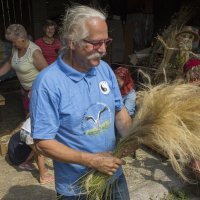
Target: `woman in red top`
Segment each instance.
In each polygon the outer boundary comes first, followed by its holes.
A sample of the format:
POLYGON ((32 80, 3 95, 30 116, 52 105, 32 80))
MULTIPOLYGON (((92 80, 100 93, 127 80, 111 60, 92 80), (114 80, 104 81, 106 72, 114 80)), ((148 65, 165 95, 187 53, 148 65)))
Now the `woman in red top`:
POLYGON ((43 28, 44 34, 44 36, 43 37, 36 40, 35 42, 41 49, 44 56, 46 60, 49 65, 54 62, 57 58, 58 57, 58 53, 61 47, 61 45, 60 41, 56 38, 55 39, 55 34, 57 26, 55 22, 51 20, 46 20, 46 22, 43 28))

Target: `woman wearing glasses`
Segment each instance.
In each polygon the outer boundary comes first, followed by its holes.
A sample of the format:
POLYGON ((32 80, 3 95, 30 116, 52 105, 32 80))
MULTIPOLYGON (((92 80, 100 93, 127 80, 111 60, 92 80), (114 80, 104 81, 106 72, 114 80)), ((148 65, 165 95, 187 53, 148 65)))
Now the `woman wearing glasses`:
POLYGON ((124 105, 116 78, 110 66, 100 59, 106 54, 106 49, 112 40, 108 36, 108 31, 105 13, 86 6, 73 6, 68 9, 64 18, 63 23, 61 39, 65 44, 63 52, 53 64, 42 72, 35 81, 32 92, 31 105, 31 109, 32 135, 35 140, 35 144, 40 153, 47 155, 54 159, 55 180, 56 190, 60 199, 65 200, 85 200, 86 196, 80 193, 81 192, 74 183, 92 168, 108 175, 113 175, 109 183, 113 183, 113 199, 118 199, 129 200, 129 196, 126 181, 121 166, 125 161, 112 156, 109 152, 114 150, 116 146, 115 125, 122 137, 127 133, 131 124, 131 119, 124 105))

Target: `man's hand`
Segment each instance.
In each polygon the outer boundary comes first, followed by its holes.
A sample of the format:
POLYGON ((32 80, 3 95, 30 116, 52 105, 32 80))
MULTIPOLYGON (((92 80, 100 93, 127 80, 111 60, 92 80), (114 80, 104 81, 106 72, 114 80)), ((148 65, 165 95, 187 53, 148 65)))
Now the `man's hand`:
POLYGON ((103 153, 100 153, 94 154, 93 158, 92 158, 90 163, 91 167, 99 171, 108 175, 113 175, 117 170, 120 166, 125 164, 125 161, 115 157, 110 154, 112 153, 108 153, 107 152, 103 153))

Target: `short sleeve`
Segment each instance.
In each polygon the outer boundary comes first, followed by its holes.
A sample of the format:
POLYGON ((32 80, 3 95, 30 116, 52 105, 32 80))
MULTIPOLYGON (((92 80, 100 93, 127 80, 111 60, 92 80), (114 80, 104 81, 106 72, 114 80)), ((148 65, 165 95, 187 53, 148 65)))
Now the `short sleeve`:
POLYGON ((31 95, 30 111, 31 123, 32 137, 35 139, 54 139, 57 133, 59 125, 58 103, 51 93, 50 92, 46 90, 42 89, 36 90, 38 89, 33 89, 31 95))

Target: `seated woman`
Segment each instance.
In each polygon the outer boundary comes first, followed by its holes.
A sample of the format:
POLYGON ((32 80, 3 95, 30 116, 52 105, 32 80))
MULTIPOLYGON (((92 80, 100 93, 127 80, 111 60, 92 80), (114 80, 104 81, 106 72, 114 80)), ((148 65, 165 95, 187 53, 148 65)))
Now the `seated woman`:
POLYGON ((120 89, 124 104, 127 109, 130 116, 133 117, 134 117, 135 113, 135 109, 136 93, 134 87, 135 87, 134 82, 131 76, 131 74, 128 69, 121 66, 114 70, 120 89))
POLYGON ((48 174, 48 169, 45 164, 45 160, 44 156, 43 156, 37 152, 33 144, 33 140, 31 136, 31 129, 30 118, 28 118, 25 122, 20 124, 13 132, 13 133, 9 141, 8 148, 8 154, 9 160, 11 164, 16 165, 21 169, 31 171, 36 169, 35 165, 33 163, 32 165, 33 157, 34 157, 38 167, 39 173, 39 180, 40 184, 45 184, 53 181, 54 177, 50 174, 48 174))
POLYGON ((5 37, 8 41, 12 43, 12 52, 10 56, 7 60, 0 68, 0 77, 4 75, 10 71, 12 69, 14 69, 16 73, 18 79, 21 85, 21 91, 23 99, 23 103, 26 115, 29 111, 29 97, 33 82, 41 70, 45 68, 48 65, 45 59, 39 46, 38 46, 29 40, 27 32, 25 28, 25 27, 20 24, 12 24, 7 27, 5 34, 5 37))

